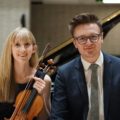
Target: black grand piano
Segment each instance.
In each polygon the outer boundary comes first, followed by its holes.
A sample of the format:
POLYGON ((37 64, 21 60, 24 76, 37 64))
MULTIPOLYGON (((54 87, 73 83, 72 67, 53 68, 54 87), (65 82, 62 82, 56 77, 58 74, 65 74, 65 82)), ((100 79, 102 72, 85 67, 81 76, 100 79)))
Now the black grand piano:
MULTIPOLYGON (((55 65, 57 68, 62 65, 63 65, 67 62, 73 59, 77 56, 79 55, 79 54, 73 45, 72 40, 72 38, 71 38, 67 41, 66 41, 60 45, 56 47, 49 51, 43 60, 43 61, 45 64, 48 59, 53 59, 55 63, 55 65)), ((103 19, 101 21, 104 33, 104 35, 102 36, 106 37, 106 36, 110 30, 120 22, 120 10, 117 11, 103 19)), ((53 84, 54 82, 54 80, 56 72, 51 76, 52 78, 53 84)))

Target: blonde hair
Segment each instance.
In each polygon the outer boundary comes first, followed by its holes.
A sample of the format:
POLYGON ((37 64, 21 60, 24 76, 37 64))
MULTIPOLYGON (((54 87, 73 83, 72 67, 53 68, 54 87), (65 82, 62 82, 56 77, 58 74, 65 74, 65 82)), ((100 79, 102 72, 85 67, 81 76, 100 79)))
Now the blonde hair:
MULTIPOLYGON (((12 45, 15 41, 16 38, 18 38, 22 41, 28 42, 34 45, 36 45, 36 41, 32 33, 26 28, 23 28, 19 27, 17 28, 11 32, 6 40, 3 50, 1 54, 0 61, 0 101, 9 101, 10 97, 10 93, 11 94, 15 95, 14 94, 10 92, 16 92, 10 88, 14 88, 12 72, 13 72, 13 64, 12 49, 12 45)), ((36 67, 36 66, 38 62, 38 55, 37 50, 31 57, 30 62, 30 66, 32 67, 36 67)))

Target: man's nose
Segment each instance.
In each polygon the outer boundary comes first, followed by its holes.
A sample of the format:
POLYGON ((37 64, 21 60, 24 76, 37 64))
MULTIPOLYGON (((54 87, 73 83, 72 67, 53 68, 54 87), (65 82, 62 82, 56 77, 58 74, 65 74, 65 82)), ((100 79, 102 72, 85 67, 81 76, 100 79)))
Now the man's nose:
POLYGON ((89 39, 91 38, 87 38, 86 40, 86 44, 92 44, 91 40, 89 39))

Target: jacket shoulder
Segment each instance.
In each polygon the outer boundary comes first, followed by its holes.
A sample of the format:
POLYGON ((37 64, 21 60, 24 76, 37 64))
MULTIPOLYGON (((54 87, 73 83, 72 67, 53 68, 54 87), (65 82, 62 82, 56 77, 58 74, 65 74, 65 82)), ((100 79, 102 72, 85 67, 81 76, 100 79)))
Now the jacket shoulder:
POLYGON ((58 69, 63 71, 68 70, 72 70, 75 66, 75 65, 79 64, 81 60, 80 61, 80 57, 81 56, 77 57, 70 61, 59 67, 58 69))
POLYGON ((120 58, 119 57, 108 54, 102 54, 104 55, 104 59, 113 63, 120 63, 120 58))

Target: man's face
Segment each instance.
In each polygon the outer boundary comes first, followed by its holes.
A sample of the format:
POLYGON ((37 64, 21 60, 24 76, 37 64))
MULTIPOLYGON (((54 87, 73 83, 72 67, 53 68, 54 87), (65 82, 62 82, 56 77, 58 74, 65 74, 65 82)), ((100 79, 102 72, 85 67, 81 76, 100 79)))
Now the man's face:
POLYGON ((81 55, 86 61, 91 62, 91 63, 96 61, 100 54, 101 46, 103 42, 103 36, 101 32, 100 34, 100 30, 97 24, 91 23, 89 24, 85 24, 77 26, 74 31, 74 39, 73 41, 74 45, 78 50, 81 55))

